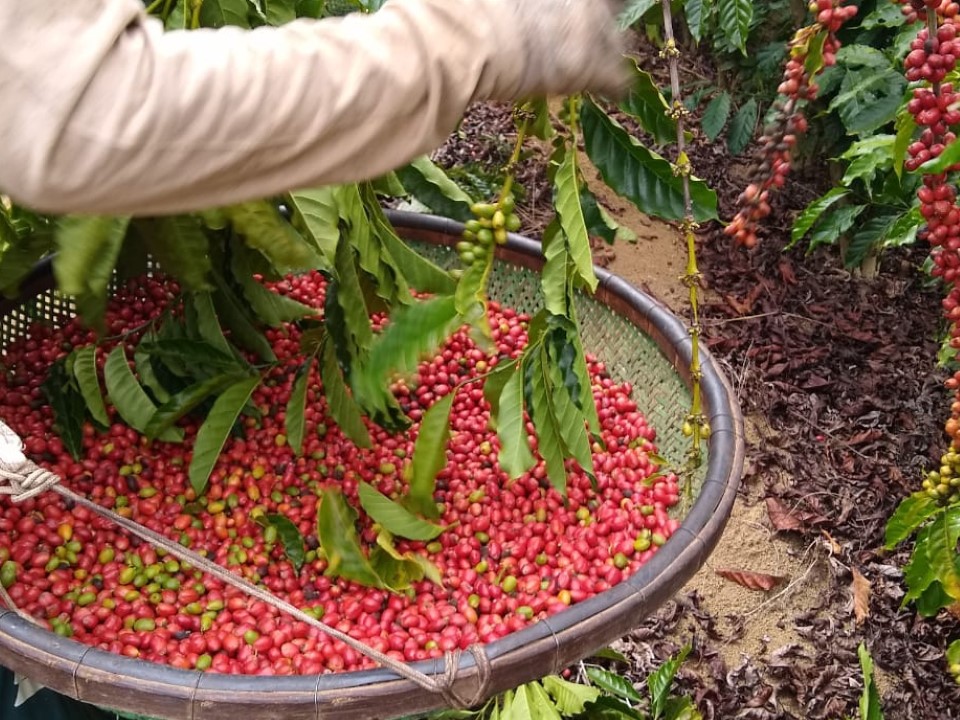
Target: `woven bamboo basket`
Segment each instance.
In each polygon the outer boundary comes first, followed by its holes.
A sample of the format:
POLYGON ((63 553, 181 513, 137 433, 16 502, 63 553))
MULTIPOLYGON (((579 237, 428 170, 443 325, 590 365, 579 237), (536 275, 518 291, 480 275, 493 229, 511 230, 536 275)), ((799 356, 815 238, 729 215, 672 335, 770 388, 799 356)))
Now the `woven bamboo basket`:
MULTIPOLYGON (((125 714, 181 720, 360 718, 396 718, 443 707, 444 699, 385 669, 313 676, 281 677, 231 676, 181 670, 115 655, 65 639, 29 623, 7 609, 0 609, 0 663, 62 694, 125 714)), ((673 595, 701 567, 719 539, 731 511, 742 472, 744 447, 741 414, 729 385, 709 353, 701 353, 703 401, 713 431, 694 487, 694 500, 675 535, 628 580, 588 600, 483 647, 490 664, 485 693, 491 695, 565 668, 626 634, 673 595)), ((689 406, 690 337, 684 324, 661 304, 613 274, 597 268, 600 284, 595 296, 577 298, 586 349, 602 357, 614 379, 632 381, 636 401, 657 431, 660 454, 681 460, 689 444, 679 429, 689 406)), ((495 299, 525 312, 540 307, 537 273, 543 262, 539 243, 514 234, 499 251, 490 293, 495 299)), ((0 300, 0 351, 38 318, 61 323, 74 314, 70 303, 55 293, 48 264, 36 270, 16 300, 0 300)), ((400 234, 442 264, 453 265, 457 259, 452 249, 463 228, 458 223, 429 216, 392 212, 391 219, 400 234)), ((460 658, 454 687, 462 697, 476 692, 480 674, 474 657, 466 652, 460 658)), ((413 666, 427 674, 443 674, 443 660, 419 662, 413 666)))

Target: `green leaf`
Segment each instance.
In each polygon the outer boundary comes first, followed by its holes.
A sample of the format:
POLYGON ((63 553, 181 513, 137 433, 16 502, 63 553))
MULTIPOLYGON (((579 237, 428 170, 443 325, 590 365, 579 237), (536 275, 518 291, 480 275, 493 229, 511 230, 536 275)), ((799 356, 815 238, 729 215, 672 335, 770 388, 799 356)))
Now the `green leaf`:
POLYGON ((669 696, 676 673, 690 652, 690 646, 685 646, 678 654, 662 664, 658 669, 647 678, 647 684, 650 695, 651 709, 651 714, 655 720, 660 717, 665 703, 669 696))
MULTIPOLYGON (((23 237, 8 237, 7 244, 0 252, 0 290, 5 296, 13 298, 19 294, 21 284, 40 260, 50 254, 55 248, 54 238, 53 234, 47 231, 33 231, 23 237)), ((4 216, 2 226, 12 232, 4 216)))
POLYGON ((328 563, 326 575, 351 580, 367 587, 382 587, 383 583, 362 551, 356 527, 357 513, 348 503, 339 489, 325 488, 320 493, 317 524, 320 547, 328 563))
POLYGON ((938 580, 933 580, 930 584, 919 596, 916 600, 917 613, 922 617, 931 618, 939 614, 940 611, 956 603, 956 599, 949 595, 938 580))
MULTIPOLYGON (((331 296, 328 285, 328 303, 332 299, 340 310, 345 332, 354 346, 351 350, 351 358, 356 358, 361 350, 369 348, 373 341, 373 333, 356 266, 356 254, 350 243, 344 242, 337 246, 335 265, 337 280, 335 291, 331 296)), ((332 318, 328 308, 327 312, 328 324, 332 318)))
POLYGON ((515 362, 508 359, 503 359, 490 372, 484 381, 483 390, 484 398, 490 406, 490 429, 497 429, 501 394, 506 384, 517 370, 518 366, 515 362))
POLYGON ((177 393, 156 410, 144 430, 144 434, 150 438, 156 438, 168 430, 180 419, 194 410, 210 397, 219 393, 242 378, 247 376, 236 372, 228 372, 196 383, 177 393))
POLYGON ((911 143, 917 126, 913 115, 908 112, 899 112, 896 119, 895 127, 896 131, 893 154, 893 161, 894 171, 899 179, 902 175, 903 166, 908 148, 911 143))
POLYGON ((808 254, 821 245, 832 244, 837 244, 842 236, 844 236, 853 225, 858 216, 866 209, 866 205, 847 205, 832 210, 818 221, 812 232, 807 250, 808 254))
POLYGON ((648 11, 658 4, 658 0, 627 0, 622 11, 618 17, 618 24, 621 29, 627 29, 642 18, 648 11))
POLYGON ((515 689, 512 701, 505 707, 503 715, 503 720, 536 720, 530 697, 527 689, 527 685, 522 685, 515 689))
POLYGON ((278 327, 287 322, 294 322, 306 317, 317 314, 317 310, 269 289, 253 277, 255 273, 255 252, 240 243, 234 243, 231 261, 232 273, 249 304, 249 307, 261 321, 272 327, 278 327))
POLYGON ((129 223, 129 218, 86 216, 71 216, 62 219, 56 228, 55 239, 58 251, 53 260, 53 268, 59 290, 65 294, 74 296, 79 313, 87 324, 100 328, 106 306, 109 284, 129 223))
POLYGON ((684 0, 684 16, 689 30, 696 43, 700 42, 704 36, 707 23, 712 11, 712 0, 684 0))
POLYGON ((591 658, 603 659, 625 664, 629 664, 630 660, 622 653, 613 649, 612 647, 606 647, 595 652, 590 655, 591 658))
POLYGON ((900 105, 907 82, 901 73, 888 66, 884 69, 872 67, 848 71, 842 81, 839 93, 832 101, 828 109, 832 111, 837 111, 848 133, 857 134, 871 132, 893 120, 900 105))
POLYGON ((550 696, 561 714, 565 716, 575 715, 584 711, 584 705, 597 699, 601 692, 597 689, 583 684, 570 682, 555 675, 548 675, 541 680, 543 688, 550 696))
POLYGON ((958 558, 957 543, 960 538, 960 505, 955 505, 933 519, 929 529, 926 545, 926 553, 932 570, 946 593, 955 600, 960 600, 960 573, 957 568, 958 558))
POLYGON ((594 193, 585 184, 581 184, 580 191, 580 201, 589 237, 601 237, 608 243, 613 243, 617 237, 617 231, 621 228, 612 217, 601 208, 594 193))
POLYGON ((293 21, 296 17, 296 5, 295 0, 263 0, 264 8, 268 24, 272 26, 278 26, 293 21))
POLYGON ((931 517, 941 511, 941 506, 925 492, 918 492, 909 496, 902 501, 887 522, 885 533, 885 545, 886 549, 892 549, 898 544, 909 537, 925 522, 931 517))
POLYGON ((620 109, 635 118, 645 130, 651 134, 658 145, 668 144, 676 141, 676 122, 668 115, 669 105, 657 86, 651 74, 641 69, 635 61, 631 61, 633 79, 629 94, 620 104, 620 109))
POLYGON ((470 196, 439 167, 426 156, 420 156, 404 167, 396 171, 401 182, 407 191, 434 212, 439 215, 461 221, 466 221, 473 218, 470 208, 473 202, 470 196))
POLYGON ((285 413, 285 425, 288 442, 295 455, 299 456, 302 452, 305 430, 305 417, 307 390, 310 376, 310 369, 314 359, 312 356, 306 359, 297 370, 285 413))
POLYGON ((532 353, 523 360, 524 391, 527 409, 535 428, 538 442, 538 452, 545 462, 546 472, 551 483, 561 494, 565 494, 566 486, 566 475, 564 446, 552 409, 549 396, 550 391, 547 386, 542 347, 534 347, 532 353))
POLYGON ((532 118, 528 125, 529 134, 542 140, 549 141, 556 135, 552 122, 549 104, 546 97, 541 96, 526 101, 522 106, 522 110, 524 114, 532 118))
POLYGON ((381 176, 370 181, 371 185, 379 196, 391 198, 407 197, 409 194, 403 186, 395 172, 389 172, 381 176))
POLYGON ((854 159, 847 168, 841 182, 842 186, 849 187, 857 180, 862 181, 866 188, 868 195, 872 196, 872 183, 878 171, 888 171, 892 165, 893 136, 888 136, 890 141, 885 147, 860 155, 854 159))
POLYGON ((737 155, 744 151, 751 141, 753 137, 759 114, 759 107, 756 99, 752 98, 743 104, 731 120, 727 136, 728 149, 733 155, 737 155))
POLYGON ((865 223, 861 224, 851 238, 844 257, 844 263, 847 268, 857 267, 871 254, 878 252, 890 231, 901 215, 894 213, 884 213, 869 218, 865 223))
POLYGON ((957 639, 950 643, 951 644, 947 647, 946 656, 947 664, 949 665, 960 664, 960 639, 957 639))
POLYGON ((533 720, 561 720, 561 716, 551 697, 549 696, 540 682, 534 681, 523 686, 523 690, 526 692, 529 706, 533 720))
POLYGON ((808 232, 825 211, 835 203, 849 194, 847 188, 835 187, 819 198, 811 203, 799 214, 794 222, 791 234, 791 242, 788 249, 796 245, 808 232))
POLYGON ((164 27, 166 31, 176 30, 189 29, 189 23, 185 11, 185 0, 174 0, 173 5, 168 15, 164 21, 164 27))
POLYGON ((216 311, 211 293, 207 292, 192 293, 191 300, 193 309, 196 313, 197 327, 199 337, 217 351, 227 356, 236 357, 235 351, 224 336, 216 311))
MULTIPOLYGON (((376 540, 378 548, 374 549, 381 549, 394 560, 399 561, 403 567, 390 569, 392 573, 401 572, 413 582, 426 578, 437 585, 443 587, 442 575, 438 567, 422 555, 414 551, 399 552, 394 544, 392 535, 387 530, 381 530, 378 534, 376 540)), ((386 567, 386 563, 380 563, 374 567, 383 578, 380 569, 386 567)), ((395 590, 401 590, 406 588, 397 586, 391 582, 390 587, 395 590)))
POLYGON ((298 573, 306 560, 306 549, 304 539, 297 526, 288 518, 279 514, 267 514, 262 517, 267 524, 276 528, 278 537, 284 549, 286 556, 298 573))
MULTIPOLYGON (((111 402, 125 422, 139 431, 144 432, 157 409, 134 375, 128 364, 123 345, 116 346, 108 356, 104 366, 104 381, 111 402)), ((183 432, 175 428, 170 428, 158 436, 162 441, 177 442, 182 440, 183 432)))
POLYGON ((663 720, 702 720, 702 716, 689 697, 673 697, 667 698, 664 704, 662 716, 663 720))
MULTIPOLYGON (((412 300, 404 275, 382 243, 381 237, 394 232, 384 215, 375 192, 369 183, 363 183, 350 195, 349 200, 341 205, 342 218, 348 223, 348 237, 351 244, 356 248, 359 264, 373 283, 371 288, 384 302, 388 309, 397 304, 409 304, 412 300)), ((368 309, 374 309, 374 304, 368 304, 368 309)))
POLYGON ((877 151, 885 151, 888 155, 894 141, 894 136, 889 134, 877 134, 853 142, 840 156, 841 159, 850 160, 860 157, 873 154, 877 151))
POLYGON ((554 218, 544 231, 542 238, 541 245, 545 260, 541 273, 541 285, 546 309, 552 314, 565 316, 570 314, 570 302, 568 278, 568 267, 570 260, 567 245, 559 224, 559 220, 554 218))
MULTIPOLYGON (((643 212, 666 219, 681 220, 685 214, 682 179, 674 174, 671 164, 665 159, 641 145, 626 130, 591 101, 587 100, 582 105, 581 115, 586 151, 592 162, 596 165, 607 184, 619 194, 630 200, 643 212)), ((690 185, 695 219, 699 221, 717 218, 717 196, 702 180, 691 179, 690 185)))
POLYGON ((326 266, 332 266, 340 236, 337 190, 334 186, 298 191, 286 195, 287 206, 293 211, 292 223, 326 260, 326 266))
POLYGON ((882 51, 867 45, 857 44, 845 45, 837 52, 837 61, 849 66, 859 66, 880 69, 889 68, 891 64, 890 61, 882 51))
POLYGON ((423 414, 413 452, 409 492, 407 500, 408 505, 425 517, 434 518, 439 516, 434 497, 436 476, 447 464, 446 450, 450 437, 450 426, 449 417, 456 393, 452 392, 437 401, 423 414))
POLYGON ((902 601, 902 606, 906 606, 910 602, 921 597, 936 579, 934 571, 927 554, 927 545, 932 524, 927 524, 919 529, 910 560, 904 568, 904 578, 908 591, 902 601))
POLYGON ((185 290, 201 291, 213 289, 209 276, 212 266, 209 245, 210 241, 196 217, 187 215, 179 215, 153 219, 139 219, 135 221, 135 226, 145 239, 149 252, 157 261, 164 272, 177 279, 185 290))
POLYGON ((860 720, 883 720, 881 700, 874 678, 873 661, 865 645, 861 642, 858 648, 858 654, 864 681, 864 689, 859 702, 860 720))
POLYGON ((519 371, 515 371, 504 386, 498 402, 497 431, 501 446, 498 457, 498 461, 502 470, 512 479, 516 479, 536 465, 536 461, 529 448, 524 414, 522 377, 519 371))
POLYGON ((594 272, 588 233, 581 203, 580 180, 575 147, 567 147, 555 177, 555 205, 560 221, 560 225, 567 243, 569 255, 573 262, 578 277, 584 282, 592 293, 596 290, 598 280, 594 272))
POLYGON ((218 397, 197 434, 193 450, 193 456, 189 469, 189 476, 191 485, 198 496, 203 494, 210 475, 231 430, 244 407, 261 381, 258 376, 244 379, 230 386, 218 397))
POLYGON ((255 325, 245 309, 243 304, 234 294, 225 281, 217 272, 213 276, 218 291, 213 296, 216 311, 225 328, 230 330, 230 339, 238 345, 254 353, 267 362, 275 362, 277 359, 269 342, 255 325))
POLYGON ((136 371, 139 376, 144 387, 150 390, 154 399, 162 403, 167 401, 170 396, 166 388, 160 381, 154 369, 150 355, 141 347, 145 341, 148 345, 156 340, 156 335, 151 331, 144 334, 134 353, 136 371))
POLYGON ((445 295, 451 294, 455 291, 457 284, 456 280, 447 272, 434 263, 413 250, 394 233, 389 233, 381 237, 384 246, 402 270, 407 280, 412 287, 423 292, 445 295))
POLYGON ((67 369, 65 358, 53 363, 41 388, 54 414, 54 425, 64 446, 74 459, 78 460, 83 457, 83 422, 85 415, 85 401, 75 383, 73 376, 67 369))
POLYGON ((907 21, 897 4, 891 3, 879 3, 876 8, 865 17, 863 19, 860 26, 863 30, 871 30, 879 27, 890 28, 897 28, 902 26, 907 21))
POLYGON ((73 373, 87 408, 94 420, 102 426, 106 427, 110 424, 109 419, 104 403, 97 372, 96 359, 96 348, 93 344, 74 351, 73 373))
POLYGON ((320 368, 325 397, 330 415, 346 437, 359 447, 368 448, 372 446, 369 432, 363 421, 362 414, 358 405, 350 393, 344 381, 341 370, 337 362, 335 350, 330 342, 325 342, 323 348, 322 359, 320 368))
POLYGON ((887 232, 882 242, 882 248, 898 247, 912 244, 916 239, 917 234, 924 221, 917 206, 903 213, 896 219, 887 232))
POLYGON ((588 665, 586 668, 586 673, 591 682, 603 691, 617 697, 621 698, 630 702, 640 702, 642 698, 630 682, 622 676, 616 674, 598 667, 588 665))
POLYGON ((419 541, 429 541, 437 537, 444 531, 443 527, 434 524, 423 520, 412 513, 398 502, 392 500, 368 483, 360 482, 358 486, 358 493, 361 505, 366 513, 376 522, 393 535, 419 541))
POLYGON ((647 715, 631 707, 626 701, 607 695, 602 695, 595 701, 586 705, 584 716, 590 720, 650 720, 647 715))
POLYGON ((313 269, 324 265, 315 251, 281 215, 276 207, 264 200, 225 207, 224 211, 236 232, 241 235, 248 246, 261 252, 270 262, 276 271, 283 274, 300 270, 313 269))
POLYGON ((250 27, 248 20, 248 10, 246 0, 203 0, 200 12, 200 20, 201 26, 211 28, 219 28, 230 25, 246 28, 250 27))
POLYGON ((189 375, 206 376, 212 371, 242 371, 248 367, 233 355, 222 352, 212 345, 202 340, 180 339, 158 339, 149 343, 141 343, 143 350, 148 354, 165 362, 172 368, 179 366, 186 368, 189 375))
POLYGON ((729 93, 725 92, 721 92, 712 99, 705 109, 702 117, 701 124, 705 136, 711 141, 715 140, 719 136, 727 122, 730 114, 731 106, 731 97, 729 93))
POLYGON ((753 15, 753 0, 717 0, 717 9, 720 29, 729 43, 746 55, 746 44, 753 15))
POLYGON ((418 302, 397 311, 389 324, 370 349, 366 364, 360 370, 362 377, 360 385, 365 388, 382 385, 393 374, 405 375, 414 372, 421 361, 442 345, 464 322, 457 312, 454 297, 448 296, 418 302))
POLYGON ((584 414, 575 404, 570 387, 565 381, 565 377, 576 380, 576 376, 571 372, 564 375, 549 353, 543 352, 542 357, 543 366, 549 391, 547 397, 557 430, 567 454, 575 459, 580 466, 590 477, 594 477, 594 471, 590 443, 586 431, 584 414))

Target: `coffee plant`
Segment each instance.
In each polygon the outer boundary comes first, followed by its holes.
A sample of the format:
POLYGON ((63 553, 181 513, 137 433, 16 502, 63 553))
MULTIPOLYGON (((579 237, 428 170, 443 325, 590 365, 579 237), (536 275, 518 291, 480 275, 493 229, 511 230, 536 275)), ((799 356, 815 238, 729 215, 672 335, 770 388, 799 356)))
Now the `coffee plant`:
MULTIPOLYGON (((960 168, 960 149, 953 129, 960 121, 954 84, 960 47, 957 22, 958 4, 947 0, 909 0, 900 5, 905 30, 913 36, 897 44, 903 55, 903 86, 910 91, 896 119, 894 134, 870 134, 894 119, 885 111, 864 109, 854 88, 840 94, 834 101, 850 132, 862 136, 841 157, 849 163, 841 182, 798 215, 793 228, 793 244, 812 232, 812 246, 851 234, 845 248, 847 265, 856 265, 878 248, 923 238, 931 244, 932 274, 943 282, 947 293, 942 303, 953 349, 960 348, 960 255, 960 216, 953 173, 960 168), (907 190, 916 192, 916 205, 902 197, 907 190), (920 175, 903 177, 903 171, 920 175)), ((880 51, 861 45, 840 49, 836 32, 857 10, 820 0, 809 7, 816 15, 816 24, 798 32, 793 42, 782 85, 777 120, 763 138, 763 157, 756 179, 740 196, 740 210, 724 232, 740 244, 754 246, 758 221, 770 214, 770 194, 784 183, 798 135, 809 123, 799 110, 818 93, 815 77, 846 51, 848 64, 856 62, 883 84, 889 61, 880 51)), ((885 534, 888 549, 915 535, 913 554, 904 572, 908 590, 903 602, 915 602, 919 613, 929 617, 960 600, 960 450, 960 372, 955 372, 945 383, 956 397, 944 429, 951 443, 942 456, 940 466, 927 473, 920 490, 903 501, 889 521, 885 534)), ((959 651, 955 642, 947 655, 950 672, 956 674, 959 651)))

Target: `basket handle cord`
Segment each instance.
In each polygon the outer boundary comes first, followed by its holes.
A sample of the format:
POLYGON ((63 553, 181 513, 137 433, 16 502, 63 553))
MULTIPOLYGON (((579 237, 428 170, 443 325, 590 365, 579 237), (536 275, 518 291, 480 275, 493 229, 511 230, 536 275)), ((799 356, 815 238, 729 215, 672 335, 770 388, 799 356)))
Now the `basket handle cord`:
MULTIPOLYGON (((24 455, 22 442, 18 435, 0 420, 0 495, 10 495, 13 502, 19 503, 50 490, 96 514, 111 521, 142 540, 242 591, 249 596, 264 602, 317 629, 350 647, 426 690, 438 694, 452 707, 469 708, 484 700, 489 692, 491 665, 482 644, 471 645, 468 649, 475 659, 477 670, 477 687, 474 693, 465 695, 456 690, 461 653, 459 649, 445 653, 443 674, 427 675, 314 618, 295 606, 172 540, 77 494, 60 484, 60 478, 54 473, 39 466, 24 455)), ((12 609, 23 615, 5 592, 1 598, 12 609)))

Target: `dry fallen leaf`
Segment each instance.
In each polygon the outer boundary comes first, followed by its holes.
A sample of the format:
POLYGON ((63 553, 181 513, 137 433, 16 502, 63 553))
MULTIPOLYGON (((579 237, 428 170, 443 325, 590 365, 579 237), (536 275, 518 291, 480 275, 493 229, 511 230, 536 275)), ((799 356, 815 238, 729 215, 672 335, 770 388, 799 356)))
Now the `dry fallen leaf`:
POLYGON ((777 585, 785 580, 783 577, 749 571, 729 569, 719 569, 715 571, 717 575, 752 590, 769 591, 777 585))
POLYGON ((855 619, 857 625, 861 624, 870 614, 869 604, 871 589, 871 583, 856 568, 852 568, 853 579, 852 584, 853 608, 855 619))
POLYGON ((767 513, 771 523, 776 530, 781 531, 790 531, 799 530, 804 526, 799 517, 792 513, 780 502, 775 498, 769 496, 766 500, 767 513))

